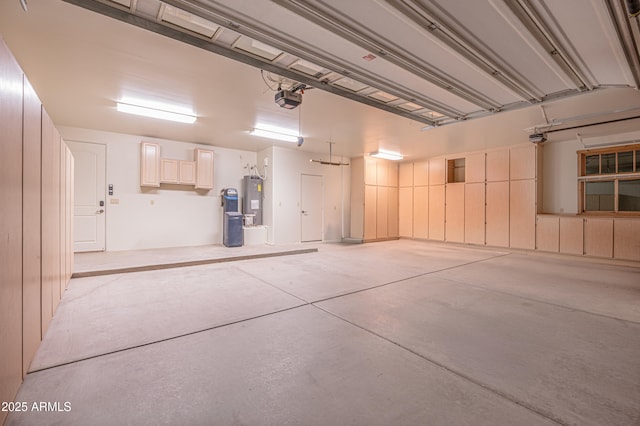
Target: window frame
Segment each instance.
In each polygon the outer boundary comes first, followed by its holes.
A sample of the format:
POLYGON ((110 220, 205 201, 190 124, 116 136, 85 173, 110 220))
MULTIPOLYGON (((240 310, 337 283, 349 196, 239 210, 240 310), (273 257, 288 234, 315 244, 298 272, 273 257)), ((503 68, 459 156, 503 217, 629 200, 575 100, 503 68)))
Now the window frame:
POLYGON ((578 206, 580 215, 601 216, 640 216, 640 211, 619 211, 619 181, 636 180, 640 179, 640 168, 638 160, 640 156, 640 143, 632 144, 606 148, 589 149, 577 151, 578 169, 578 206), (614 211, 585 211, 586 204, 586 182, 614 181, 614 211), (633 152, 632 161, 632 171, 619 173, 618 152, 633 152), (602 173, 602 158, 603 154, 615 154, 616 164, 616 168, 615 173, 602 173), (586 174, 586 158, 593 155, 599 155, 598 168, 598 174, 586 174))

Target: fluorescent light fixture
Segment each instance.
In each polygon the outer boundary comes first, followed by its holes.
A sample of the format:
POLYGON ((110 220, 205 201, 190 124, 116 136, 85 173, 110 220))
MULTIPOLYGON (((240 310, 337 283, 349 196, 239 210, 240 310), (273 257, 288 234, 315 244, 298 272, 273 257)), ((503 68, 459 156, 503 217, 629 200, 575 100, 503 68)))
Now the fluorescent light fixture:
POLYGON ((254 128, 254 129, 250 131, 251 135, 263 137, 289 142, 298 142, 298 137, 270 131, 261 129, 254 128))
POLYGON ((372 157, 390 160, 401 160, 404 158, 402 154, 390 151, 379 149, 378 151, 368 154, 372 157))
POLYGON ((266 124, 257 124, 255 128, 250 131, 251 135, 269 138, 288 142, 299 143, 300 138, 297 132, 293 130, 289 129, 266 124))
POLYGON ((196 116, 182 111, 178 112, 175 108, 170 107, 174 111, 159 108, 155 105, 145 106, 129 103, 121 102, 117 102, 117 110, 120 112, 124 112, 137 115, 178 122, 193 124, 196 120, 196 116))

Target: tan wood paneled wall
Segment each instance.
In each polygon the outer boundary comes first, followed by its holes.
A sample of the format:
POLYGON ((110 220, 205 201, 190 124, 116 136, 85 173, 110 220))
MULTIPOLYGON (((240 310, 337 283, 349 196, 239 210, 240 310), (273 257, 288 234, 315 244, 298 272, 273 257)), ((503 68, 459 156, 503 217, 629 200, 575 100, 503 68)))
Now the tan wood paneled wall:
MULTIPOLYGON (((4 136, 0 145, 0 184, 2 202, 0 210, 0 401, 12 401, 44 334, 71 275, 73 261, 72 242, 73 159, 70 151, 62 141, 51 120, 44 110, 35 92, 4 42, 0 38, 0 127, 4 136)), ((0 412, 0 424, 4 422, 7 413, 0 412)))
POLYGON ((399 235, 402 237, 534 250, 615 259, 640 261, 640 217, 604 217, 539 214, 537 201, 540 197, 541 147, 531 144, 524 144, 500 149, 454 155, 450 158, 438 157, 399 165, 399 235), (445 183, 446 161, 454 158, 465 158, 465 183, 445 183))
POLYGON ((399 221, 399 235, 405 237, 494 246, 534 249, 536 216, 538 148, 534 145, 519 145, 502 149, 454 155, 450 158, 438 157, 412 163, 401 163, 399 169, 399 221), (465 158, 465 182, 446 182, 447 160, 465 158))

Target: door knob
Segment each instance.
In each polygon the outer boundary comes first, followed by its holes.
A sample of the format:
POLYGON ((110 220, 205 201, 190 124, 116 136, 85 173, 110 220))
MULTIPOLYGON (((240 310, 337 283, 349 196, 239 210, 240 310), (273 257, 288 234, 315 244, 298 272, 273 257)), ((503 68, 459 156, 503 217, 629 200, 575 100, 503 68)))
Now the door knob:
POLYGON ((104 213, 104 209, 100 209, 96 211, 96 214, 100 214, 104 213))

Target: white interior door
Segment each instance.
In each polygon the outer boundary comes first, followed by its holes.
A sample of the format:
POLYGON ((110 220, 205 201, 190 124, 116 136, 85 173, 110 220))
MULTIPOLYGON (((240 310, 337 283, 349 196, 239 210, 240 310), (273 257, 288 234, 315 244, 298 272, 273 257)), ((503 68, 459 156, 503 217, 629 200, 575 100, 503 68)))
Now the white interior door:
POLYGON ((301 174, 301 242, 322 241, 323 237, 323 177, 318 175, 311 175, 301 174))
POLYGON ((105 195, 106 163, 106 145, 72 141, 66 141, 74 156, 74 171, 75 175, 74 196, 74 252, 99 251, 105 251, 106 199, 105 195))

